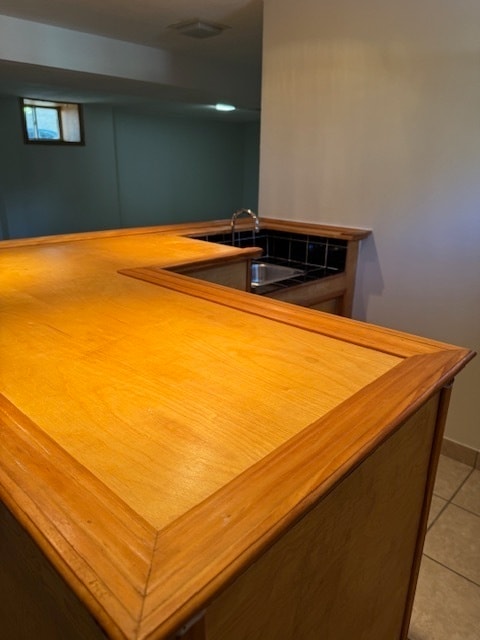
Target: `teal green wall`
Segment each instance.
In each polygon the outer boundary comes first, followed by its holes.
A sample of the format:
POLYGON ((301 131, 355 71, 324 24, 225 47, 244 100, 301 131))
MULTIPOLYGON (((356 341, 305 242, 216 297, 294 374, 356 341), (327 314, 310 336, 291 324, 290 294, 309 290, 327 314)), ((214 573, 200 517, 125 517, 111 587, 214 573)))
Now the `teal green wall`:
POLYGON ((258 213, 259 179, 259 159, 260 137, 260 122, 244 124, 244 135, 243 142, 244 146, 243 155, 243 190, 242 207, 251 209, 258 213))
POLYGON ((85 105, 84 114, 86 146, 82 147, 56 147, 25 145, 22 136, 18 101, 13 98, 0 98, 1 147, 0 152, 0 238, 11 238, 229 217, 236 208, 247 206, 256 210, 258 200, 259 124, 234 124, 169 117, 143 116, 124 112, 100 105, 85 105))

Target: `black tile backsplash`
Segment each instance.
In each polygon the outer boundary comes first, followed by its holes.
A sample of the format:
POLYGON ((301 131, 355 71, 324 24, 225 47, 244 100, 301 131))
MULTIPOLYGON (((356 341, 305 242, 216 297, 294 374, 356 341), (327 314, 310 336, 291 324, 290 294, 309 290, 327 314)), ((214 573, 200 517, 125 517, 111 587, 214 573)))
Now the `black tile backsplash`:
POLYGON ((313 242, 311 241, 307 243, 307 258, 306 263, 314 265, 325 265, 327 260, 327 243, 323 242, 313 242))
POLYGON ((268 252, 267 257, 271 258, 276 257, 281 258, 286 260, 290 260, 290 242, 287 238, 275 236, 268 236, 268 252))
POLYGON ((347 250, 346 247, 342 247, 334 244, 329 244, 327 248, 327 252, 328 266, 333 269, 340 271, 344 271, 345 267, 346 259, 346 254, 347 250))
POLYGON ((307 263, 307 253, 308 243, 304 241, 296 239, 289 240, 290 248, 289 259, 295 261, 303 263, 307 263))
POLYGON ((311 271, 319 268, 334 272, 341 272, 345 270, 347 247, 346 240, 278 231, 269 229, 258 232, 250 231, 235 232, 235 240, 232 244, 232 233, 227 233, 196 236, 197 239, 204 240, 242 247, 257 246, 262 248, 264 253, 263 257, 272 261, 278 259, 284 261, 301 263, 311 271))

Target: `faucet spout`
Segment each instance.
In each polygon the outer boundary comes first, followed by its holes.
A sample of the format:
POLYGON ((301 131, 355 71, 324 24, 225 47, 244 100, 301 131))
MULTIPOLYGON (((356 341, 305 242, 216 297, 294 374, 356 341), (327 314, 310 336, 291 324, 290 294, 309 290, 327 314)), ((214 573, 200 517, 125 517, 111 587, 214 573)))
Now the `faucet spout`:
POLYGON ((254 223, 255 232, 259 232, 260 227, 259 223, 259 219, 257 215, 250 209, 243 208, 234 212, 231 219, 231 224, 232 238, 233 240, 233 235, 235 231, 236 222, 239 217, 243 215, 247 215, 253 219, 254 223))

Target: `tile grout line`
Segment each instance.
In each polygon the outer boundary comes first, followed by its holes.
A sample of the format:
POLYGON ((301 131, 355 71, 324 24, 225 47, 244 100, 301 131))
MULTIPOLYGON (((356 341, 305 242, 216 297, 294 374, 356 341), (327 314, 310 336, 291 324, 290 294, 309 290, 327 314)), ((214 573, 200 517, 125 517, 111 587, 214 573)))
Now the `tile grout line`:
MULTIPOLYGON (((472 467, 470 471, 454 492, 449 500, 446 499, 434 493, 439 498, 446 501, 446 502, 437 515, 428 527, 426 532, 430 531, 433 526, 438 520, 444 511, 450 506, 456 507, 469 514, 480 518, 480 515, 461 506, 454 503, 453 501, 462 488, 472 475, 476 467, 472 467)), ((480 584, 458 572, 427 554, 424 551, 423 556, 428 558, 440 566, 446 569, 452 573, 466 580, 470 583, 480 588, 480 584)))
POLYGON ((470 578, 469 578, 449 567, 443 563, 430 556, 425 553, 424 552, 423 556, 452 573, 462 578, 471 584, 472 584, 477 587, 480 588, 480 584, 470 578))
MULTIPOLYGON (((451 503, 448 501, 446 501, 442 508, 441 508, 439 512, 432 521, 427 527, 427 532, 430 531, 430 530, 437 521, 441 515, 449 505, 451 503)), ((440 499, 444 500, 446 499, 442 498, 440 499)))
MULTIPOLYGON (((460 505, 453 503, 451 503, 451 506, 453 506, 465 512, 478 518, 480 518, 480 514, 470 510, 460 505)), ((445 507, 447 506, 449 505, 445 505, 445 507)))
POLYGON ((456 491, 453 494, 450 500, 450 503, 455 498, 464 485, 469 479, 473 473, 475 469, 473 466, 470 471, 465 478, 458 487, 456 491))
MULTIPOLYGON (((477 452, 473 466, 471 466, 470 471, 450 497, 449 500, 437 494, 433 490, 433 495, 446 502, 427 528, 427 534, 450 504, 461 509, 465 512, 475 516, 480 517, 480 515, 456 504, 453 501, 462 488, 472 475, 475 470, 478 469, 478 464, 480 461, 480 452, 477 452)), ((480 588, 480 584, 458 572, 427 554, 423 552, 422 557, 427 558, 450 573, 459 577, 478 588, 480 588)), ((416 634, 411 635, 411 629, 409 629, 408 636, 408 640, 418 640, 416 634)))
POLYGON ((429 532, 433 526, 438 520, 447 507, 451 505, 461 509, 466 512, 478 517, 480 517, 480 515, 453 502, 454 499, 460 491, 464 485, 474 473, 476 467, 472 467, 470 471, 454 492, 449 500, 440 495, 433 492, 433 495, 443 500, 446 500, 446 502, 435 517, 427 528, 427 532, 429 532))
POLYGON ((437 497, 447 501, 447 505, 444 506, 447 506, 453 500, 464 485, 471 476, 475 470, 475 467, 470 467, 470 465, 469 464, 470 470, 466 476, 461 482, 457 488, 453 493, 449 499, 446 498, 437 493, 436 494, 434 489, 433 494, 433 495, 437 497))

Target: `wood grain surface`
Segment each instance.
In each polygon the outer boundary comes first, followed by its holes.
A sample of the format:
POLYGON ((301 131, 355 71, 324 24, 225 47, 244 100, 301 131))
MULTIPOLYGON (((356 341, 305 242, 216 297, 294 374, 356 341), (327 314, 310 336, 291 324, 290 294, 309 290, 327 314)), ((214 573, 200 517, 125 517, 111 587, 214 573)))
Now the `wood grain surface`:
POLYGON ((241 250, 185 238, 189 231, 202 229, 198 225, 111 234, 107 233, 21 242, 12 240, 0 246, 0 429, 0 492, 1 499, 110 638, 165 638, 200 610, 326 492, 394 432, 466 364, 473 354, 464 349, 324 314, 166 271, 170 265, 233 259, 241 250))

